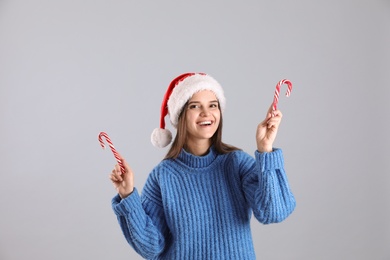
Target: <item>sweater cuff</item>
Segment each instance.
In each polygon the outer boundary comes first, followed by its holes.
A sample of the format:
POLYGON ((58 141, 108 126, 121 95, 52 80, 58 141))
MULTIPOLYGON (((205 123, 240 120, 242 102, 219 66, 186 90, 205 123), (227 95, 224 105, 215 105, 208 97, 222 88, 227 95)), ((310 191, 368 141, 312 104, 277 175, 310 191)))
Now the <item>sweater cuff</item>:
POLYGON ((261 153, 256 150, 255 153, 255 157, 258 162, 259 162, 260 166, 262 172, 270 170, 281 169, 285 168, 284 167, 284 162, 282 150, 278 148, 273 148, 273 151, 268 153, 261 153))
POLYGON ((112 200, 112 207, 116 215, 120 216, 124 216, 129 214, 129 213, 137 211, 140 206, 142 209, 140 196, 137 189, 135 187, 133 191, 129 196, 128 196, 124 199, 123 199, 117 194, 112 200))

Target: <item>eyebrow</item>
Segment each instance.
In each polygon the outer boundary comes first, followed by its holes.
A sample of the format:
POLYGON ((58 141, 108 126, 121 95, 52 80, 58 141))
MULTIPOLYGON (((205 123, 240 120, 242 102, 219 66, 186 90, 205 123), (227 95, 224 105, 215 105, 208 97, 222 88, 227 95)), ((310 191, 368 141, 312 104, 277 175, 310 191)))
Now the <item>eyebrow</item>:
MULTIPOLYGON (((188 104, 199 103, 201 103, 201 101, 192 101, 188 102, 188 104)), ((217 100, 213 100, 209 101, 209 103, 216 103, 219 101, 217 100)))

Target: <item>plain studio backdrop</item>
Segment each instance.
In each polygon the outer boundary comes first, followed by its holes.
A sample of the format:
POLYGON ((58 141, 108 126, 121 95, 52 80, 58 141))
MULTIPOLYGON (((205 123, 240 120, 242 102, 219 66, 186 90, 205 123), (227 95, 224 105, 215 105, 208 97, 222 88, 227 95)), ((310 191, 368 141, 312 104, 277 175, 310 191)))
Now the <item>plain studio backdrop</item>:
POLYGON ((170 81, 179 74, 186 72, 205 72, 216 78, 225 89, 227 108, 224 115, 224 141, 240 147, 252 156, 256 148, 254 131, 272 102, 275 86, 279 80, 286 78, 293 82, 293 91, 289 98, 283 97, 287 86, 282 86, 279 107, 284 115, 275 146, 283 149, 287 174, 297 201, 296 211, 281 224, 263 225, 253 219, 252 224, 257 259, 390 259, 390 187, 389 146, 390 2, 385 0, 277 1, 132 1, 107 1, 43 0, 35 1, 1 0, 0 5, 0 190, 0 260, 38 259, 42 260, 95 259, 141 259, 125 241, 111 207, 111 199, 116 193, 107 176, 116 162, 110 150, 101 150, 97 137, 100 130, 108 133, 117 149, 129 162, 135 173, 136 186, 141 190, 150 171, 163 157, 168 150, 153 147, 149 140, 152 130, 158 126, 161 101, 170 81))

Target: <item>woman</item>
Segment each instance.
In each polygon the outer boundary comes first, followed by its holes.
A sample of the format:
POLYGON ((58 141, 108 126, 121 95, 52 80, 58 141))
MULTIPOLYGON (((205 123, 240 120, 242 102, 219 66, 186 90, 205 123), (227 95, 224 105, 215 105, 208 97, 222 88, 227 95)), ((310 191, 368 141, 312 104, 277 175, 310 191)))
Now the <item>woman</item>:
POLYGON ((295 207, 295 199, 290 190, 285 173, 282 151, 272 146, 283 114, 277 110, 273 115, 271 106, 264 121, 258 125, 256 136, 257 148, 254 158, 237 148, 222 142, 222 114, 226 103, 223 91, 218 82, 210 76, 203 73, 186 73, 174 79, 169 86, 164 98, 161 110, 160 129, 156 129, 152 135, 152 143, 159 147, 166 147, 171 142, 171 133, 165 128, 164 117, 169 114, 172 125, 177 128, 177 134, 167 155, 151 172, 146 182, 141 197, 133 184, 133 172, 124 159, 125 172, 121 173, 119 165, 115 166, 110 178, 118 193, 112 200, 113 208, 125 237, 130 245, 143 257, 149 259, 255 259, 255 255, 250 228, 250 220, 252 213, 259 222, 266 224, 279 222, 288 217, 295 207))

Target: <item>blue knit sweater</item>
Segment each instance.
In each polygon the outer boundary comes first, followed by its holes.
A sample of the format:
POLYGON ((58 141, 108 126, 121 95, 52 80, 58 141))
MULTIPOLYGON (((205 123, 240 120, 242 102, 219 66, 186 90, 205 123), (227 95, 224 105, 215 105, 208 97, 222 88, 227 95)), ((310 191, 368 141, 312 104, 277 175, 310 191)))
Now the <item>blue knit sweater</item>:
POLYGON ((250 220, 252 212, 258 221, 265 224, 281 222, 295 209, 295 199, 290 190, 285 173, 282 151, 277 149, 270 153, 263 153, 255 152, 255 158, 242 151, 237 151, 222 155, 211 148, 208 154, 204 156, 195 156, 183 150, 177 159, 164 160, 152 170, 146 182, 141 197, 136 189, 133 193, 123 200, 117 195, 112 199, 112 205, 124 235, 130 245, 143 257, 147 259, 255 259, 255 255, 250 228, 250 220))

